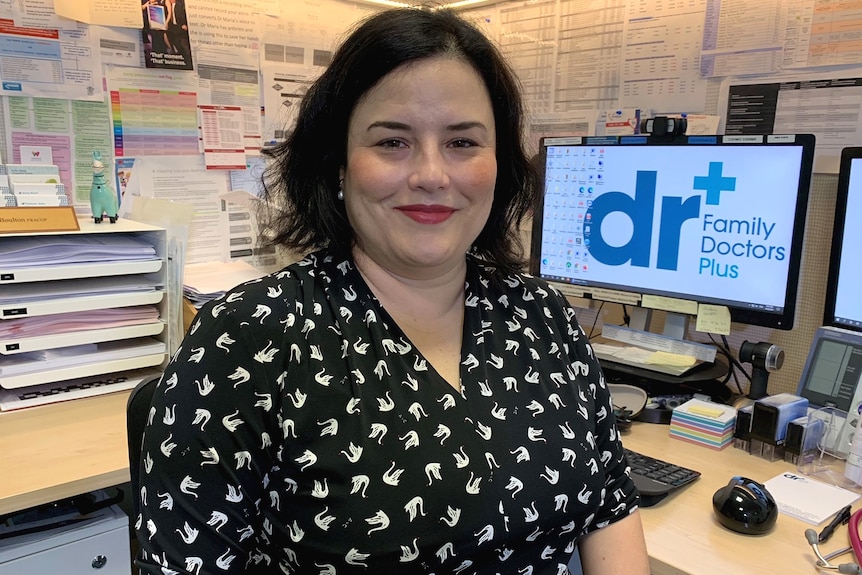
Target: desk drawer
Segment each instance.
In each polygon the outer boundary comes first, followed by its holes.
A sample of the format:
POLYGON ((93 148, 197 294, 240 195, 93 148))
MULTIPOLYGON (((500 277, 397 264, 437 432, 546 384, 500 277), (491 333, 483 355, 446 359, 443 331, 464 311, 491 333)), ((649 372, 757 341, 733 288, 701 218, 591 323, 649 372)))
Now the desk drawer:
POLYGON ((43 533, 17 536, 0 541, 0 575, 62 574, 67 575, 131 575, 130 545, 127 516, 118 508, 109 508, 110 513, 100 518, 82 524, 54 529, 43 533))

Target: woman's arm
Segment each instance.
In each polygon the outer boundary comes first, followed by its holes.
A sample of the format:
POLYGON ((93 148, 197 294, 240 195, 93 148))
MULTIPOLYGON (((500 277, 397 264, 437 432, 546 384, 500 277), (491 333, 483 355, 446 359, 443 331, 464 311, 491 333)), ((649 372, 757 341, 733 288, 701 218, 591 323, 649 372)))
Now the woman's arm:
POLYGON ((626 517, 588 534, 581 539, 578 546, 584 575, 614 575, 622 573, 629 575, 649 575, 649 563, 639 511, 636 510, 626 517))

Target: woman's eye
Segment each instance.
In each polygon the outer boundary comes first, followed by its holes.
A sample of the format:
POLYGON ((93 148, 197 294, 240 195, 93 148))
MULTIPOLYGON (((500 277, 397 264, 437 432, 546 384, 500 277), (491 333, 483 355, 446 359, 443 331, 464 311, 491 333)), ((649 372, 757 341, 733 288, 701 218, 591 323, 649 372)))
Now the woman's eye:
POLYGON ((464 139, 457 139, 452 142, 452 146, 458 148, 463 148, 472 147, 476 145, 472 140, 464 139))
POLYGON ((400 140, 394 139, 388 139, 380 142, 378 145, 385 148, 397 148, 402 147, 406 144, 400 140))

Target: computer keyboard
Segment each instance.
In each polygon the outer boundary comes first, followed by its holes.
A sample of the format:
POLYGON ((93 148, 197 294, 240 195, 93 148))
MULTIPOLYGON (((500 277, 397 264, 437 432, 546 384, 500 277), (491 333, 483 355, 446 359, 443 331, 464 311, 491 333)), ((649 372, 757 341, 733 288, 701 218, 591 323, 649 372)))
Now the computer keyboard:
POLYGON ((631 470, 631 476, 641 496, 641 506, 646 507, 654 505, 666 497, 669 493, 686 485, 700 477, 701 473, 695 470, 677 465, 627 449, 624 450, 631 470))

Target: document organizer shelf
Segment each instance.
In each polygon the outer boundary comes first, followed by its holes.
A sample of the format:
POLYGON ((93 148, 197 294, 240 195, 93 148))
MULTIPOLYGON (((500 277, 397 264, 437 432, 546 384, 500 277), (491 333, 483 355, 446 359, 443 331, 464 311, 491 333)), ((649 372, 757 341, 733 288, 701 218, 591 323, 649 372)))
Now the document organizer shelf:
POLYGON ((163 262, 158 259, 127 262, 113 262, 78 264, 54 265, 47 267, 38 267, 6 268, 0 267, 0 285, 51 280, 102 277, 157 272, 162 268, 163 262))
POLYGON ((160 365, 165 360, 165 354, 150 354, 131 358, 126 358, 68 367, 28 374, 4 376, 0 373, 0 387, 7 389, 16 389, 44 384, 109 373, 119 372, 160 365))
POLYGON ((113 224, 106 222, 95 224, 92 219, 81 218, 79 232, 63 232, 0 234, 0 329, 22 319, 68 322, 64 332, 28 330, 16 335, 16 330, 4 330, 0 335, 0 387, 11 390, 145 368, 162 368, 167 360, 168 331, 166 321, 169 307, 167 287, 167 237, 165 229, 122 219, 113 224), (30 370, 27 362, 39 361, 41 351, 48 358, 57 353, 72 353, 71 346, 132 345, 133 340, 162 342, 164 351, 143 350, 129 357, 113 357, 90 360, 85 357, 79 364, 52 366, 50 359, 46 359, 44 369, 30 370), (86 321, 90 311, 111 310, 107 314, 129 309, 133 306, 151 306, 156 308, 159 317, 149 308, 147 319, 137 318, 124 320, 134 325, 106 325, 102 327, 95 321, 90 325, 76 325, 72 322, 86 321), (47 245, 39 247, 51 257, 52 248, 58 252, 57 262, 43 261, 38 265, 30 265, 23 256, 24 265, 9 264, 11 247, 32 238, 47 245), (122 246, 136 251, 138 246, 150 248, 129 258, 123 255, 88 258, 101 260, 76 263, 62 250, 75 248, 76 243, 92 252, 104 249, 107 254, 122 246))
POLYGON ((11 355, 29 352, 67 347, 71 341, 78 345, 157 335, 161 334, 165 328, 165 322, 160 320, 156 322, 138 325, 95 329, 73 332, 27 337, 18 337, 0 338, 0 355, 11 355))
POLYGON ((120 307, 154 304, 161 302, 164 296, 164 291, 155 291, 130 294, 108 294, 51 299, 17 304, 9 304, 0 306, 0 318, 4 320, 63 313, 120 307))

